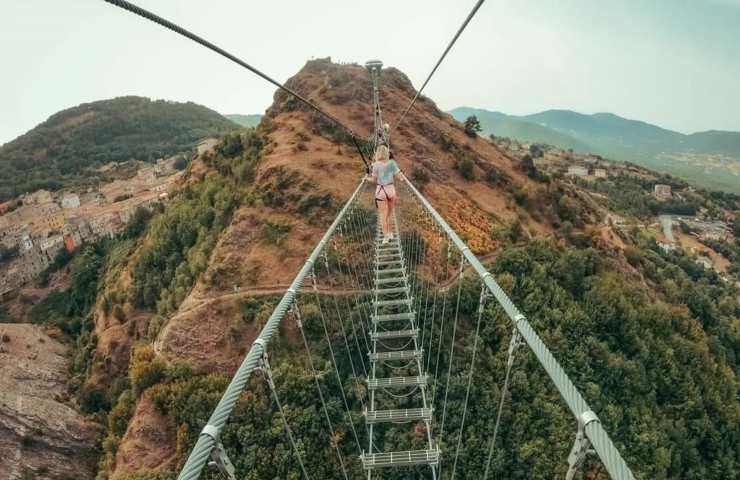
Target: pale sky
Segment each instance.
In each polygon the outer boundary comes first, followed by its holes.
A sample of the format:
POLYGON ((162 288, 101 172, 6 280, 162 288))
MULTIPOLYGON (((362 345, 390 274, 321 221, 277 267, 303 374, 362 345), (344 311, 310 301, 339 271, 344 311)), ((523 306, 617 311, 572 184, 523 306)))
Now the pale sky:
MULTIPOLYGON (((718 129, 740 131, 740 0, 487 0, 424 91, 445 110, 464 105, 522 115, 560 107, 587 113, 607 111, 684 132, 718 129)), ((271 103, 274 87, 223 58, 167 30, 99 0, 0 0, 2 72, 0 79, 0 144, 11 140, 62 109, 85 102, 125 95, 198 102, 222 113, 261 113, 271 103)), ((137 0, 139 5, 184 26, 284 82, 312 56, 360 63, 375 57, 404 71, 418 88, 475 1, 471 0, 313 0, 257 1, 237 0, 137 0)))

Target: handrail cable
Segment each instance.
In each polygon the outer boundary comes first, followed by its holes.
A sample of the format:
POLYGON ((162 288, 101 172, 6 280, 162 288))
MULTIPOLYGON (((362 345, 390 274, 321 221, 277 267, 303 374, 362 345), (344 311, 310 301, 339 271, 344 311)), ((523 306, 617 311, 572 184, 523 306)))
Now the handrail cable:
MULTIPOLYGON (((354 203, 365 186, 367 181, 363 178, 312 252, 277 305, 230 382, 203 430, 199 436, 179 475, 177 480, 196 480, 199 476, 217 442, 219 435, 261 358, 271 338, 276 331, 294 299, 298 290, 307 276, 313 271, 313 266, 347 212, 354 203)), ((350 422, 356 442, 359 449, 359 443, 350 414, 350 422)), ((316 296, 318 291, 314 290, 316 296)))
POLYGON ((553 382, 556 388, 578 422, 582 424, 582 430, 613 480, 634 480, 634 475, 611 440, 608 434, 567 374, 522 313, 518 309, 505 292, 470 249, 437 211, 408 179, 405 183, 411 193, 441 227, 458 250, 467 260, 493 296, 502 307, 512 323, 553 382))
POLYGON ((420 95, 446 56, 478 10, 481 7, 485 0, 479 0, 477 2, 445 50, 424 82, 411 101, 394 126, 393 130, 397 129, 400 124, 407 114, 411 109, 420 95))
POLYGON ((334 116, 320 108, 316 105, 293 90, 277 81, 253 66, 214 44, 180 26, 134 4, 125 0, 102 0, 108 3, 128 11, 160 25, 193 41, 213 51, 239 65, 272 84, 281 90, 293 96, 307 106, 336 124, 348 133, 356 147, 367 170, 369 166, 360 148, 359 144, 356 140, 357 136, 354 131, 345 125, 338 119, 334 116))

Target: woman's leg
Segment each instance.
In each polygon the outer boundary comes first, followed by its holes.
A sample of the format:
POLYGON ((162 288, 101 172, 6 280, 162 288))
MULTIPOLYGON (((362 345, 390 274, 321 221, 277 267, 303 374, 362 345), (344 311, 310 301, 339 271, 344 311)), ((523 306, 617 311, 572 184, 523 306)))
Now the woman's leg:
POLYGON ((387 225, 387 231, 386 229, 387 234, 391 234, 393 231, 393 215, 396 202, 396 198, 395 197, 387 199, 387 203, 388 204, 387 209, 386 219, 387 225))
POLYGON ((389 230, 387 229, 388 221, 387 223, 388 215, 388 201, 377 201, 378 208, 380 225, 384 236, 388 236, 389 230))

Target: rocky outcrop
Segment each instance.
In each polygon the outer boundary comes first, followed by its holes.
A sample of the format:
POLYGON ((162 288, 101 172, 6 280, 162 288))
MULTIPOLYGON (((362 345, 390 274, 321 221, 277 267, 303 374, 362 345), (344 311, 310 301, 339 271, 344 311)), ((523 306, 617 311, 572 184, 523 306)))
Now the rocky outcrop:
POLYGON ((23 480, 27 479, 44 480, 93 479, 95 470, 97 426, 65 401, 67 389, 66 385, 68 369, 65 346, 45 332, 41 326, 28 324, 2 324, 0 328, 0 480, 23 480))

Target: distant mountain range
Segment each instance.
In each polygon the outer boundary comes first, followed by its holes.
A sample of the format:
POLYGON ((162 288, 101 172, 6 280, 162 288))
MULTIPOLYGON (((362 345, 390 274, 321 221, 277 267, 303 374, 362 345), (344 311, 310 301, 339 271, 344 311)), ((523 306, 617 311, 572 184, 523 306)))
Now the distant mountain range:
POLYGON ((610 113, 583 114, 567 110, 550 110, 530 115, 516 116, 488 110, 466 107, 459 107, 449 111, 457 120, 462 121, 473 114, 478 118, 485 134, 515 138, 524 142, 546 143, 583 152, 596 153, 615 160, 625 160, 680 177, 699 186, 740 193, 740 132, 718 131, 714 130, 687 135, 644 122, 626 119, 610 113))
POLYGON ((262 117, 262 114, 246 114, 248 115, 240 114, 225 114, 224 117, 242 126, 247 127, 256 127, 259 123, 262 117))

